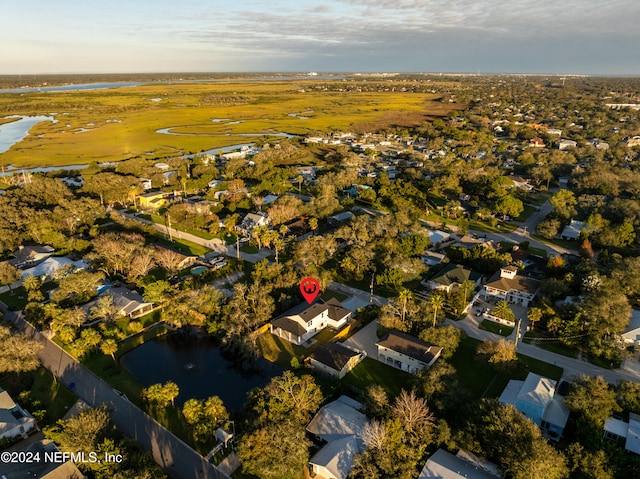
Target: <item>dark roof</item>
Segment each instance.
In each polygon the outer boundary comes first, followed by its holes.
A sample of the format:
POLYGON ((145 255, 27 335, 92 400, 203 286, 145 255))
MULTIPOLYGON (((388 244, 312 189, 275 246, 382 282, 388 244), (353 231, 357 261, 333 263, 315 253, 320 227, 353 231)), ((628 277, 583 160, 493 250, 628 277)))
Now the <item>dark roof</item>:
POLYGON ((285 331, 290 332, 298 336, 303 336, 307 331, 300 323, 287 317, 281 317, 272 321, 273 328, 279 328, 285 331))
POLYGON ((341 371, 347 364, 350 359, 360 354, 338 343, 324 343, 318 347, 310 357, 310 358, 328 366, 337 371, 341 371))
POLYGON ((412 336, 392 329, 383 339, 376 344, 423 362, 428 363, 432 361, 442 351, 441 347, 428 343, 422 341, 412 336))
POLYGON ((466 280, 474 282, 480 278, 480 274, 470 269, 458 264, 450 264, 431 279, 433 282, 448 286, 454 283, 462 284, 466 280))
POLYGON ((511 290, 526 292, 534 295, 540 287, 540 281, 534 279, 517 275, 512 279, 501 277, 499 272, 498 272, 492 276, 485 286, 507 292, 511 290))

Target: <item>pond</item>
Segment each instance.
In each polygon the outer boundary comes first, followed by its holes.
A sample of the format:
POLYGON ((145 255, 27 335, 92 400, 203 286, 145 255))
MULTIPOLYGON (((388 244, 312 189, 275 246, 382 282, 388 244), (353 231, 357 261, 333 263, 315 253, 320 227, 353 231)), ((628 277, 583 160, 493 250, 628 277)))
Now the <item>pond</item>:
POLYGON ((4 118, 9 119, 14 118, 18 118, 17 120, 2 124, 0 124, 0 154, 7 151, 15 144, 23 140, 28 134, 32 126, 43 121, 58 122, 53 116, 9 116, 4 118))
POLYGON ((121 359, 122 364, 144 388, 157 383, 164 383, 170 380, 178 385, 180 393, 176 400, 176 405, 181 406, 190 398, 205 399, 214 395, 219 396, 229 411, 240 410, 248 398, 248 392, 255 388, 261 388, 268 384, 271 378, 282 374, 282 368, 261 358, 254 363, 249 371, 243 370, 221 355, 220 350, 211 339, 176 333, 149 341, 127 353, 121 359))

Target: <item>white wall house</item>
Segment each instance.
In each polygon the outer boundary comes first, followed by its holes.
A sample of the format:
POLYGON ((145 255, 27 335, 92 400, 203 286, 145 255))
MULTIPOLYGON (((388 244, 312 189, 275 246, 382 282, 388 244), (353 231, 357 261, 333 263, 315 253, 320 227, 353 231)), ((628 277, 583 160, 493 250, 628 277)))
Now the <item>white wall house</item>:
POLYGON ((501 299, 513 304, 517 304, 528 307, 540 288, 540 281, 530 278, 517 275, 517 268, 513 266, 505 266, 484 285, 483 296, 487 299, 493 298, 497 299, 501 299))
POLYGON ((12 439, 21 436, 26 435, 28 431, 33 430, 36 426, 36 421, 28 412, 15 403, 11 397, 7 392, 0 388, 0 439, 7 438, 12 439))
POLYGON ((297 345, 304 343, 327 327, 338 330, 345 326, 352 312, 342 307, 341 303, 332 297, 329 301, 323 303, 319 302, 313 304, 302 311, 296 312, 299 307, 295 308, 284 315, 273 320, 270 325, 270 331, 271 333, 297 345))
POLYGON ((420 370, 430 367, 438 358, 442 352, 442 348, 438 346, 424 342, 407 334, 392 329, 382 340, 376 343, 378 350, 378 360, 386 364, 415 375, 420 370))

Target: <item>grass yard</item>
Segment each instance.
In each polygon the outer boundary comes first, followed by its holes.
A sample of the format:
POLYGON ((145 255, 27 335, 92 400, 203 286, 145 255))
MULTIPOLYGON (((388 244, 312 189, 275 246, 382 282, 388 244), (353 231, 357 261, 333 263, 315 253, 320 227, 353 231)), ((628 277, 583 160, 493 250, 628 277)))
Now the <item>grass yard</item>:
MULTIPOLYGON (((442 103, 438 94, 385 91, 367 92, 321 91, 313 80, 300 79, 293 81, 242 81, 159 84, 140 85, 134 88, 52 93, 36 92, 5 94, 0 98, 0 108, 21 115, 38 115, 56 111, 62 120, 56 123, 42 122, 33 126, 29 136, 0 155, 0 164, 19 166, 66 165, 119 160, 125 158, 149 156, 158 158, 196 152, 249 142, 246 134, 260 133, 268 135, 280 132, 303 135, 311 131, 370 131, 393 126, 416 126, 428 118, 447 115, 451 110, 465 108, 459 104, 442 103), (305 112, 305 120, 289 115, 305 112)), ((343 87, 343 82, 324 81, 335 84, 335 90, 343 87)))
POLYGON ((491 321, 485 319, 480 323, 479 328, 483 330, 489 331, 502 336, 507 337, 512 333, 514 328, 491 321))
POLYGON ((8 374, 0 378, 0 386, 8 392, 14 400, 36 417, 40 426, 54 425, 57 420, 62 418, 78 398, 62 383, 56 382, 50 372, 42 366, 36 370, 20 374, 8 374))
POLYGON ((211 251, 210 249, 192 242, 186 240, 174 238, 173 243, 169 240, 162 237, 155 235, 152 242, 170 248, 178 250, 184 254, 198 256, 203 256, 207 253, 211 251))
POLYGON ((342 384, 363 390, 374 384, 378 384, 382 386, 392 399, 399 394, 402 389, 410 389, 414 377, 410 374, 382 363, 374 359, 367 357, 342 379, 342 384))
POLYGON ((580 246, 579 242, 575 241, 568 240, 564 240, 556 238, 550 240, 543 237, 535 234, 531 234, 531 238, 532 238, 544 244, 560 246, 561 247, 572 250, 577 250, 580 246))
POLYGON ((279 337, 267 332, 258 337, 257 343, 262 356, 266 359, 277 364, 286 369, 291 368, 291 360, 294 356, 298 358, 301 365, 304 359, 315 351, 318 346, 330 340, 335 336, 335 332, 326 327, 325 329, 312 338, 317 341, 311 346, 307 348, 295 345, 279 337))

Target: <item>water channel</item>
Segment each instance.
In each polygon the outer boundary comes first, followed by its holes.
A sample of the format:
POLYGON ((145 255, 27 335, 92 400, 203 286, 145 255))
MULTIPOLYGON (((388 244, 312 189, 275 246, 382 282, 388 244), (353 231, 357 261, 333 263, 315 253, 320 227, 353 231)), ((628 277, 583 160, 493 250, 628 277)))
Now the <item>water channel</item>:
POLYGON ((267 385, 272 377, 282 374, 282 368, 261 358, 251 365, 249 370, 242 369, 221 355, 220 350, 211 339, 177 333, 149 341, 127 353, 121 359, 123 367, 133 375, 142 386, 147 387, 152 384, 174 381, 181 391, 175 403, 181 407, 189 398, 205 399, 214 395, 219 396, 229 411, 240 410, 247 400, 249 391, 267 385))

